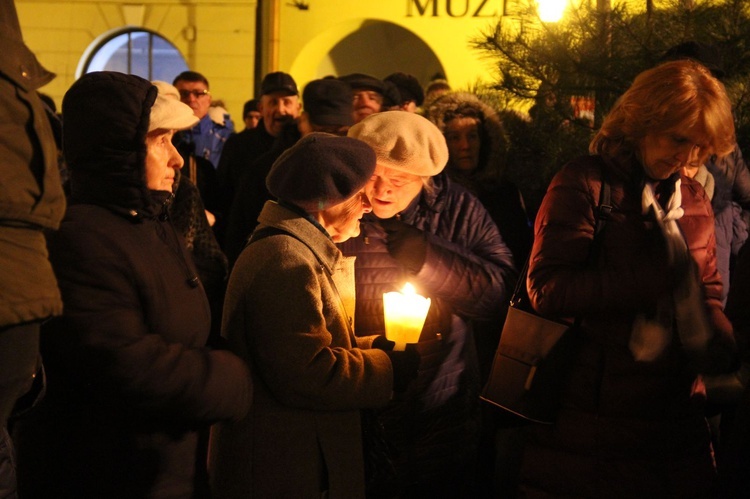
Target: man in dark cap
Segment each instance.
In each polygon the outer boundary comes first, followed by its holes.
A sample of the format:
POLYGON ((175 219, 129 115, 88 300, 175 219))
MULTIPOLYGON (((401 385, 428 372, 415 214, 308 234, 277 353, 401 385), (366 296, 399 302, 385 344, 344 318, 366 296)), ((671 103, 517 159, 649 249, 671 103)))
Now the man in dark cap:
POLYGON ((298 117, 300 110, 299 94, 296 83, 290 74, 282 72, 274 72, 266 75, 261 83, 261 96, 259 108, 262 117, 261 122, 270 135, 278 137, 285 123, 298 117))
POLYGON ((423 103, 425 98, 423 89, 417 78, 410 74, 402 72, 396 72, 386 77, 383 81, 393 83, 399 91, 400 99, 398 103, 398 109, 410 112, 416 112, 423 103))
POLYGON ((383 106, 385 85, 383 81, 370 75, 361 73, 353 73, 339 77, 339 79, 349 84, 353 92, 353 117, 356 124, 366 117, 370 115, 381 111, 383 106))
MULTIPOLYGON (((224 245, 226 227, 228 214, 241 178, 253 163, 257 159, 272 148, 276 140, 282 133, 285 123, 294 122, 299 115, 301 106, 296 82, 290 74, 282 72, 273 72, 265 75, 261 84, 261 95, 258 107, 261 117, 257 127, 233 136, 226 143, 218 169, 218 179, 220 196, 223 201, 222 212, 224 218, 217 218, 216 230, 219 241, 224 245)), ((264 179, 267 171, 257 176, 264 179)))
POLYGON ((350 126, 354 124, 352 90, 348 84, 335 78, 328 77, 309 82, 305 87, 303 93, 304 110, 296 122, 291 122, 286 125, 270 150, 258 157, 240 178, 231 209, 228 215, 225 239, 225 251, 231 266, 243 248, 248 237, 257 224, 257 219, 266 200, 273 199, 266 186, 265 179, 275 160, 285 151, 291 147, 302 137, 314 132, 325 132, 345 136, 350 126))
POLYGON ((353 111, 353 92, 349 84, 334 78, 325 78, 311 81, 305 88, 303 92, 303 111, 299 120, 299 129, 303 136, 315 131, 330 133, 341 136, 345 136, 350 126, 354 124, 353 111))

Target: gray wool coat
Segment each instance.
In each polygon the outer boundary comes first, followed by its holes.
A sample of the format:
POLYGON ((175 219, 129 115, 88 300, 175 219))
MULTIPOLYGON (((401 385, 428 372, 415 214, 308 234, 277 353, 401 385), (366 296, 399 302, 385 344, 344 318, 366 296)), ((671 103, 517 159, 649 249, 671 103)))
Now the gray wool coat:
POLYGON ((224 309, 223 330, 232 350, 248 362, 255 389, 250 414, 240 422, 215 425, 212 435, 209 463, 213 492, 217 498, 319 497, 326 489, 330 498, 364 498, 364 478, 359 409, 381 407, 389 401, 392 393, 393 375, 391 363, 384 351, 369 348, 374 338, 355 338, 351 332, 348 315, 344 310, 353 304, 353 275, 344 269, 348 261, 326 234, 305 217, 274 202, 267 202, 259 218, 259 228, 276 227, 288 233, 270 235, 247 246, 241 254, 230 276, 224 309))

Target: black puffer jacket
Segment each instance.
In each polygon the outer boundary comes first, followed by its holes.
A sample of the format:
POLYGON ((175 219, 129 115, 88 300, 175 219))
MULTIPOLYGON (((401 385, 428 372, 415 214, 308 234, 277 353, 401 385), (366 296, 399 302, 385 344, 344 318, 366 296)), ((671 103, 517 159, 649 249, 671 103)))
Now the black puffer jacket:
POLYGON ((372 214, 365 215, 361 236, 341 244, 344 255, 356 255, 355 267, 357 288, 355 331, 361 336, 384 333, 383 293, 400 289, 408 279, 423 296, 431 297, 431 307, 419 342, 422 358, 419 377, 404 397, 381 414, 389 437, 399 451, 397 467, 408 493, 418 491, 428 497, 431 490, 440 495, 449 492, 450 487, 465 477, 465 467, 471 460, 476 442, 479 380, 476 354, 468 320, 496 318, 514 286, 516 275, 509 249, 502 241, 496 226, 478 199, 464 188, 450 181, 445 172, 433 177, 434 192, 423 191, 401 215, 401 220, 424 231, 427 236, 426 262, 417 274, 407 273, 387 252, 384 232, 372 214))
POLYGON ((173 228, 166 211, 167 192, 148 191, 145 181, 146 132, 157 89, 144 79, 117 73, 93 73, 83 77, 67 92, 63 104, 66 122, 64 141, 66 157, 71 170, 71 205, 56 236, 50 239, 50 257, 60 285, 65 307, 63 316, 42 328, 42 351, 48 371, 48 393, 42 404, 18 427, 19 491, 23 497, 58 497, 62 490, 68 497, 87 498, 192 497, 197 462, 198 430, 215 420, 240 417, 247 412, 251 393, 245 364, 231 353, 205 349, 210 323, 209 306, 184 242, 173 228))

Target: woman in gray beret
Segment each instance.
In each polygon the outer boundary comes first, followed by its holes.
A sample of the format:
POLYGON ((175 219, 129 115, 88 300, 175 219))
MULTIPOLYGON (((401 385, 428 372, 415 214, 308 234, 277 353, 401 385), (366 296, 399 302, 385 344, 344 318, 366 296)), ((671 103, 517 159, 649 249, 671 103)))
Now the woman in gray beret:
POLYGON ((225 303, 223 329, 232 350, 248 361, 255 389, 251 413, 239 423, 221 424, 213 429, 209 466, 215 495, 221 498, 311 497, 360 498, 365 496, 363 451, 361 441, 360 410, 385 406, 395 392, 403 391, 419 367, 419 355, 413 351, 389 352, 374 348, 384 341, 377 336, 355 337, 353 329, 354 305, 353 259, 343 257, 336 244, 358 235, 360 218, 372 209, 362 190, 375 170, 375 152, 362 141, 323 133, 310 133, 281 155, 274 164, 266 180, 269 192, 279 200, 265 203, 257 227, 231 272, 225 303))

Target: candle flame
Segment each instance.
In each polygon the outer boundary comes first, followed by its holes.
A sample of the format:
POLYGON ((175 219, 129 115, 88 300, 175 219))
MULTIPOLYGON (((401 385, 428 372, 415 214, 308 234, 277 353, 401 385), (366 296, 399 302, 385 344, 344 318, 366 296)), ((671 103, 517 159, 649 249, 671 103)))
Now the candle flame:
POLYGON ((405 349, 406 344, 418 343, 430 306, 431 299, 420 296, 416 291, 413 285, 406 283, 401 290, 383 293, 383 304, 386 338, 395 342, 394 350, 400 351, 405 349))

